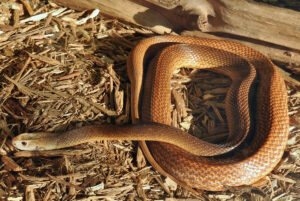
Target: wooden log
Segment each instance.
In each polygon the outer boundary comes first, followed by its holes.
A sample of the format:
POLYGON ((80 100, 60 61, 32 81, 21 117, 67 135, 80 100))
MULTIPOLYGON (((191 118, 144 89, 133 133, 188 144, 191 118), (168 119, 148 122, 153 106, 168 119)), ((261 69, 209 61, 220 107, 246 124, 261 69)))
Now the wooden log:
POLYGON ((179 1, 173 0, 150 0, 144 1, 138 0, 134 1, 126 0, 113 1, 107 0, 55 0, 53 1, 65 6, 80 10, 89 9, 100 8, 103 13, 133 23, 149 27, 161 33, 167 31, 185 28, 195 28, 196 26, 203 32, 214 32, 231 34, 260 40, 283 46, 300 50, 299 44, 300 38, 300 13, 292 10, 281 8, 246 0, 183 0, 179 1))
POLYGON ((183 0, 179 1, 173 0, 146 0, 152 3, 168 9, 174 9, 180 5, 184 11, 194 15, 198 15, 197 22, 198 29, 203 32, 218 33, 224 33, 259 40, 282 46, 300 50, 300 12, 268 5, 266 4, 256 2, 249 0, 183 0))
POLYGON ((139 3, 133 1, 127 0, 120 0, 116 1, 106 0, 54 0, 55 3, 71 8, 75 10, 86 10, 98 8, 102 14, 120 19, 127 22, 148 27, 155 32, 162 34, 163 33, 170 33, 174 29, 176 29, 176 26, 173 26, 166 17, 165 17, 160 13, 158 7, 157 8, 158 10, 149 8, 153 5, 147 2, 143 2, 139 3))
POLYGON ((124 21, 146 27, 157 33, 162 34, 174 32, 179 33, 185 30, 195 29, 204 32, 216 34, 237 40, 264 53, 273 59, 281 62, 300 65, 300 13, 292 10, 280 8, 247 0, 150 0, 120 0, 116 1, 104 0, 53 0, 58 4, 78 10, 82 10, 99 8, 102 14, 118 18, 124 21))

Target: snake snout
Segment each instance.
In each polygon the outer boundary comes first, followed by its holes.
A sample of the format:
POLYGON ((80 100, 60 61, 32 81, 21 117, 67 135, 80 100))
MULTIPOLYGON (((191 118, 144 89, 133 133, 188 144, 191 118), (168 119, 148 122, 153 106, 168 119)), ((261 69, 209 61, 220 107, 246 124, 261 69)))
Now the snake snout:
POLYGON ((31 147, 27 145, 31 144, 26 140, 22 139, 19 139, 19 137, 16 137, 14 138, 13 138, 12 142, 13 146, 17 148, 17 149, 24 150, 36 150, 31 147))
POLYGON ((44 150, 43 147, 37 146, 36 143, 32 143, 32 141, 28 140, 29 141, 23 140, 21 140, 13 139, 13 143, 12 141, 13 146, 20 150, 31 151, 44 150))
POLYGON ((13 146, 17 148, 17 149, 29 151, 35 151, 48 150, 52 150, 56 148, 57 140, 58 140, 57 137, 59 134, 54 134, 43 132, 39 132, 41 133, 23 133, 13 138, 12 141, 13 146))
POLYGON ((32 151, 35 150, 43 150, 43 148, 42 146, 38 146, 39 144, 38 140, 39 138, 39 134, 31 133, 24 133, 20 135, 13 138, 12 141, 13 146, 20 150, 32 151))

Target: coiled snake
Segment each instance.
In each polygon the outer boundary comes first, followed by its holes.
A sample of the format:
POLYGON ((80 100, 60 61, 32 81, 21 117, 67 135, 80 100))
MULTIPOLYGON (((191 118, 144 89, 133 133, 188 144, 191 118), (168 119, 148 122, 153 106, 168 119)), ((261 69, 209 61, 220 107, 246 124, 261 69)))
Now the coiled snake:
POLYGON ((131 84, 131 112, 133 125, 116 126, 112 125, 90 126, 58 134, 40 133, 25 133, 13 138, 13 145, 19 149, 28 150, 56 149, 96 140, 111 140, 115 139, 132 140, 138 140, 145 155, 154 168, 164 175, 168 176, 180 184, 190 189, 203 189, 213 191, 223 190, 228 186, 238 186, 252 184, 269 173, 275 167, 282 157, 287 140, 289 127, 287 100, 287 94, 284 82, 274 64, 262 54, 252 49, 237 43, 221 40, 208 39, 178 36, 158 36, 142 40, 131 52, 127 61, 127 68, 131 84), (224 74, 230 77, 232 82, 226 98, 226 112, 231 140, 218 144, 213 144, 202 141, 176 128, 168 126, 171 122, 170 105, 171 100, 170 83, 172 72, 179 67, 188 67, 206 69, 224 74), (255 107, 251 107, 249 95, 255 93, 255 107), (247 147, 247 152, 241 151, 237 154, 230 154, 240 147, 247 147), (147 74, 144 83, 144 90, 141 96, 144 73, 148 67, 147 74), (259 81, 254 91, 253 83, 255 78, 259 81), (249 141, 247 146, 243 142, 246 137, 249 141), (251 109, 256 111, 251 119, 251 109), (253 133, 253 137, 247 137, 248 133, 253 133), (139 111, 139 102, 143 103, 139 111))

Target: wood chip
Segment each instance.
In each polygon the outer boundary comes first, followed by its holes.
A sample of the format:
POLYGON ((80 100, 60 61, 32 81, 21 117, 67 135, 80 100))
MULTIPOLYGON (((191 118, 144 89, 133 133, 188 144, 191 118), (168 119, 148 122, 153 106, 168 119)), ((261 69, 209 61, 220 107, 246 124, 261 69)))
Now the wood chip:
POLYGON ((1 160, 4 165, 6 170, 11 171, 23 171, 24 169, 20 166, 11 158, 7 156, 3 156, 2 155, 1 160))

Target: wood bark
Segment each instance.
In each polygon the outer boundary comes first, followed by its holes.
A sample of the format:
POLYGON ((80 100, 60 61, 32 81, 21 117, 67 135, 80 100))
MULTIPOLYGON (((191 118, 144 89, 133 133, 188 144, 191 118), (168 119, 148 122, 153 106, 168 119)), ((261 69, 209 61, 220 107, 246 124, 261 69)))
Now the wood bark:
POLYGON ((183 10, 191 14, 198 15, 197 22, 198 29, 203 32, 218 33, 223 33, 250 38, 272 43, 286 47, 297 49, 299 50, 300 34, 300 13, 292 10, 276 7, 261 3, 254 2, 249 0, 183 0, 179 1, 173 0, 174 4, 165 4, 161 2, 170 2, 170 0, 146 0, 157 5, 161 5, 165 8, 174 9, 176 1, 178 6, 182 6, 183 10))
POLYGON ((149 28, 153 31, 161 34, 174 32, 179 33, 185 30, 197 30, 218 35, 224 37, 246 42, 252 47, 257 48, 265 54, 268 50, 273 51, 271 58, 282 62, 300 65, 300 13, 292 10, 267 5, 247 0, 144 0, 120 0, 116 1, 104 0, 53 0, 58 4, 78 10, 92 9, 99 8, 101 13, 107 15, 118 18, 122 20, 149 28))

